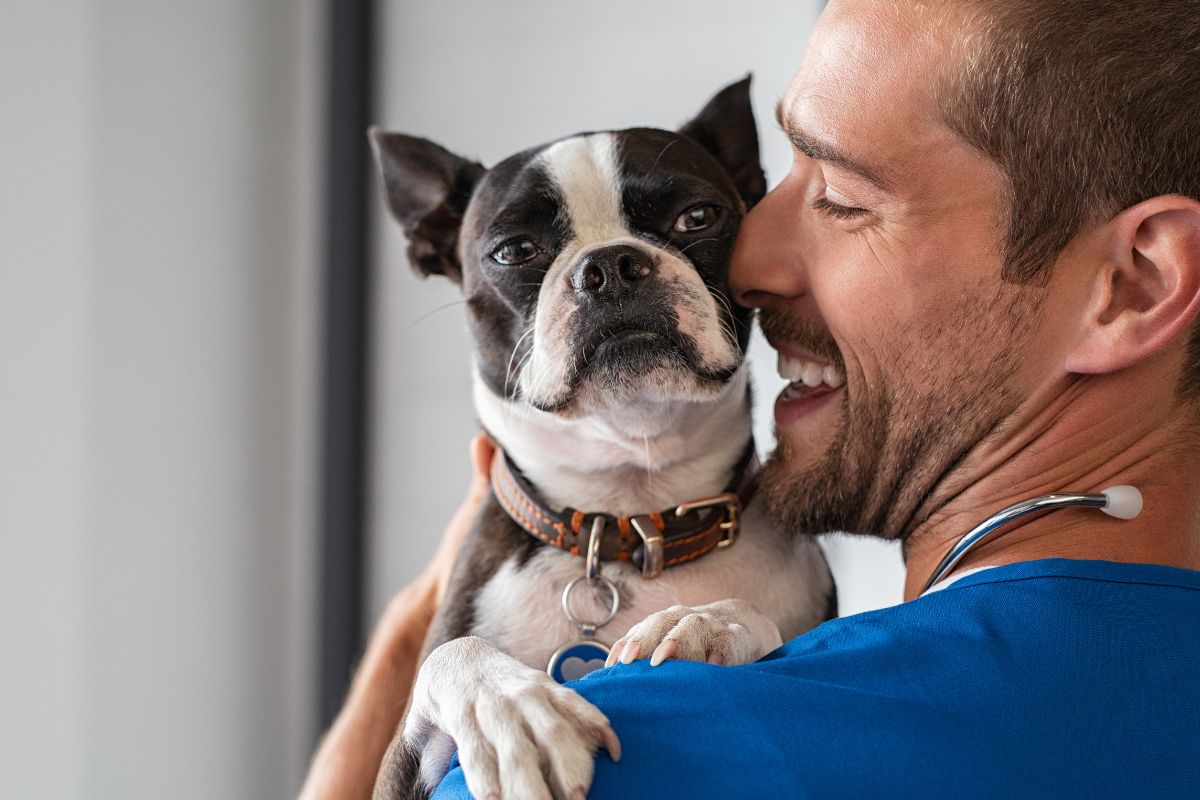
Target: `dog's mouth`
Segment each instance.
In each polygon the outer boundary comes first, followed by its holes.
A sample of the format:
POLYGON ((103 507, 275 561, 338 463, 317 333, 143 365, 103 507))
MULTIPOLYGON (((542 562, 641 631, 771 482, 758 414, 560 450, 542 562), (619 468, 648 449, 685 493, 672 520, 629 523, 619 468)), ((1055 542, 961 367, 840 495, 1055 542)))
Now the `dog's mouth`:
POLYGON ((602 334, 592 346, 590 353, 585 353, 585 362, 591 367, 610 361, 627 360, 631 357, 640 357, 648 354, 665 355, 665 350, 683 355, 684 343, 678 334, 668 336, 665 332, 636 327, 628 327, 602 334))
POLYGON ((596 333, 580 338, 576 352, 576 367, 571 387, 572 395, 587 383, 602 390, 634 390, 670 375, 704 381, 727 381, 737 369, 715 370, 707 368, 696 342, 690 336, 679 332, 674 315, 664 315, 660 318, 639 319, 603 329, 596 333))
POLYGON ((644 376, 654 369, 665 368, 687 369, 695 366, 698 356, 694 343, 678 331, 672 318, 660 320, 644 319, 615 325, 581 337, 578 343, 576 374, 580 382, 585 379, 628 382, 644 376))

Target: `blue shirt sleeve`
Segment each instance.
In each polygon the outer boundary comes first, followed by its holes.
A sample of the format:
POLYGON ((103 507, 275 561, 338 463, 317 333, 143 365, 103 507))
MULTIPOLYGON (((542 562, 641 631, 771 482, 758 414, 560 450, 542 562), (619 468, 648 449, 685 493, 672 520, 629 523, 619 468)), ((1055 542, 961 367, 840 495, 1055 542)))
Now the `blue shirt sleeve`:
MULTIPOLYGON (((1046 560, 988 570, 965 578, 949 588, 891 609, 835 620, 792 641, 757 663, 733 667, 670 661, 652 669, 645 660, 593 673, 572 686, 608 716, 623 745, 619 765, 600 751, 590 798, 669 797, 1044 797, 1199 797, 1200 792, 1200 683, 1193 678, 1200 659, 1200 573, 1141 565, 1046 560)), ((434 796, 440 799, 469 797, 459 768, 453 768, 434 796)))

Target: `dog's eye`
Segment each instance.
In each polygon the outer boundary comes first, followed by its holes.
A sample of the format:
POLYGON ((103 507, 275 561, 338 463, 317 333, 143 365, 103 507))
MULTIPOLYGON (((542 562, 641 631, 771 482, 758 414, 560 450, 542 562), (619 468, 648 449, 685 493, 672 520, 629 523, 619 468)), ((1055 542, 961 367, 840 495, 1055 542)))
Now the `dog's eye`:
POLYGON ((511 266, 529 262, 541 253, 532 240, 524 237, 519 237, 504 242, 489 255, 496 263, 507 266, 511 266))
POLYGON ((691 232, 705 229, 712 225, 716 220, 719 214, 717 206, 706 204, 692 207, 681 214, 677 219, 673 227, 674 232, 691 232))

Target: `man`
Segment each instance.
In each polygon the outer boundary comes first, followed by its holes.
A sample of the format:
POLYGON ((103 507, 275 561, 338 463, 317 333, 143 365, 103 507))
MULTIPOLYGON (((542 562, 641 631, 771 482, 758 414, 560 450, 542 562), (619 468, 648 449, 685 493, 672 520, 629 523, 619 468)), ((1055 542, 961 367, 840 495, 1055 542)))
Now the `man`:
MULTIPOLYGON (((847 377, 842 388, 819 396, 785 391, 775 408, 779 447, 762 474, 762 490, 776 520, 801 532, 856 531, 902 540, 908 568, 906 604, 827 623, 755 664, 733 667, 677 662, 620 664, 575 685, 608 716, 622 741, 622 761, 599 755, 590 796, 1197 796, 1200 776, 1200 407, 1200 5, 1194 0, 970 0, 922 3, 834 0, 820 20, 802 65, 779 106, 780 123, 796 148, 792 173, 746 218, 730 279, 739 302, 758 308, 767 339, 784 354, 834 366, 847 377), (1130 522, 1078 508, 1033 518, 970 554, 939 589, 917 598, 944 553, 973 525, 1010 503, 1061 490, 1096 491, 1118 483, 1140 488, 1146 509, 1130 522)), ((465 796, 461 771, 451 770, 436 797, 465 796)))

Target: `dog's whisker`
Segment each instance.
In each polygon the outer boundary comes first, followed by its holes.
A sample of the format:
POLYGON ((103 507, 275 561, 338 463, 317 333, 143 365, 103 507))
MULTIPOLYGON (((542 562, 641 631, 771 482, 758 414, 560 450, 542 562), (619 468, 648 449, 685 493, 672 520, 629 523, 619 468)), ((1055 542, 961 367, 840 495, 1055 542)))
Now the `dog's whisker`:
POLYGON ((707 237, 695 241, 687 245, 678 251, 681 254, 686 253, 687 250, 696 245, 707 242, 721 241, 716 237, 707 237))
POLYGON ((722 292, 710 293, 728 314, 728 319, 724 318, 718 319, 722 331, 737 354, 741 356, 743 352, 735 331, 733 325, 741 325, 746 329, 745 323, 740 323, 733 309, 731 300, 722 292))
POLYGON ((725 310, 729 312, 732 317, 733 311, 731 302, 724 292, 712 292, 711 295, 715 298, 717 302, 721 303, 725 310))
POLYGON ((721 322, 721 330, 735 355, 740 360, 743 356, 742 348, 732 328, 727 323, 721 322))
POLYGON ((642 436, 644 448, 647 491, 652 494, 654 493, 652 464, 650 454, 649 437, 645 435, 642 436))
POLYGON ((439 312, 458 305, 466 304, 466 299, 458 299, 460 300, 451 301, 430 310, 422 315, 402 329, 400 333, 405 333, 418 324, 426 320, 435 314, 439 312))
MULTIPOLYGON (((528 363, 532 356, 532 349, 530 349, 522 359, 518 362, 516 370, 518 376, 523 372, 524 368, 528 363)), ((518 381, 514 388, 514 392, 521 391, 525 396, 525 401, 524 406, 528 409, 528 400, 527 393, 522 389, 518 377, 518 381)), ((511 416, 512 411, 511 404, 506 404, 505 407, 511 416)))
MULTIPOLYGON (((534 351, 531 346, 518 361, 513 373, 517 378, 514 388, 514 393, 520 391, 525 397, 526 401, 523 405, 525 409, 522 414, 522 420, 527 421, 527 411, 529 407, 528 400, 528 392, 521 387, 520 379, 527 364, 531 361, 534 351)), ((507 418, 511 421, 514 411, 512 402, 505 403, 503 407, 507 418)))
POLYGON ((535 329, 531 326, 519 337, 515 344, 506 369, 504 389, 504 396, 508 398, 508 389, 510 381, 513 376, 513 363, 521 344, 529 334, 535 329))
POLYGON ((518 361, 516 366, 514 369, 514 374, 518 379, 516 385, 514 385, 514 390, 520 390, 519 377, 532 358, 533 354, 533 350, 531 346, 527 351, 518 361))
MULTIPOLYGON (((539 371, 530 383, 530 387, 528 393, 528 397, 532 398, 536 397, 541 385, 549 375, 553 369, 553 363, 546 363, 539 371)), ((525 409, 524 420, 527 422, 533 410, 533 403, 526 402, 525 409)))
POLYGON ((645 177, 650 177, 660 161, 665 154, 678 140, 673 139, 664 146, 647 172, 645 177))

